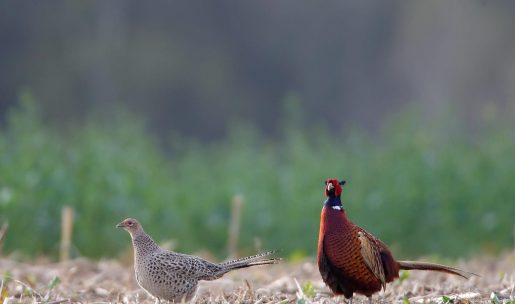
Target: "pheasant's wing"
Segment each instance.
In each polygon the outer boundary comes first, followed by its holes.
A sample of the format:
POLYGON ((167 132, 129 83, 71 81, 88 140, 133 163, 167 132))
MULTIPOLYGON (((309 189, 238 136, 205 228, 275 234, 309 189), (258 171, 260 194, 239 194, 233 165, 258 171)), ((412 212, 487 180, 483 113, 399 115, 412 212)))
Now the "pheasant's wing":
POLYGON ((377 245, 377 239, 365 231, 363 230, 358 231, 358 236, 361 246, 361 254, 367 266, 377 278, 381 281, 381 285, 385 288, 386 282, 386 278, 384 270, 384 266, 381 257, 380 249, 377 245))
POLYGON ((171 252, 160 252, 156 257, 156 263, 158 263, 160 268, 170 277, 177 277, 194 278, 198 280, 210 280, 218 272, 220 267, 215 264, 198 257, 182 254, 171 252))

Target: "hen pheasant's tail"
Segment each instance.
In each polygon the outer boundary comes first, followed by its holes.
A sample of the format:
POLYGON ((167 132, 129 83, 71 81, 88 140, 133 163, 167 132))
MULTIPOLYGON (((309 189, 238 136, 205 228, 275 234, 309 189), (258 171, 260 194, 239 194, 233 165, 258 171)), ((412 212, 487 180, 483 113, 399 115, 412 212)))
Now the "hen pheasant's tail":
POLYGON ((225 273, 232 270, 241 268, 245 268, 259 265, 276 264, 280 262, 281 258, 267 258, 273 254, 277 251, 270 251, 256 255, 220 263, 219 266, 221 266, 225 273))
POLYGON ((398 261, 399 265, 400 265, 400 269, 407 270, 422 270, 437 271, 457 275, 467 279, 476 274, 468 272, 455 268, 443 265, 432 263, 425 262, 409 261, 398 261))

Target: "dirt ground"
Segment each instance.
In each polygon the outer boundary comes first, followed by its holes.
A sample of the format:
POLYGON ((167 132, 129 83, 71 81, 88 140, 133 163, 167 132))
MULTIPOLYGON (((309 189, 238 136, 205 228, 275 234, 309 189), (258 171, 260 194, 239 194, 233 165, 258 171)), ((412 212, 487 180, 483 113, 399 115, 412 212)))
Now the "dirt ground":
MULTIPOLYGON (((84 259, 76 259, 68 262, 58 263, 39 262, 27 263, 17 262, 10 259, 0 259, 1 290, 0 303, 32 303, 37 302, 54 303, 154 303, 154 299, 148 296, 136 283, 131 266, 114 260, 104 260, 95 262, 84 259)), ((431 272, 415 271, 403 275, 404 279, 387 285, 386 291, 373 296, 374 303, 515 303, 515 251, 496 257, 481 257, 452 265, 479 275, 468 280, 453 276, 431 272)), ((333 297, 322 281, 313 260, 309 260, 300 263, 292 263, 285 261, 278 265, 261 266, 232 272, 218 280, 209 282, 201 281, 194 303, 344 303, 344 297, 333 297)), ((365 297, 356 295, 353 303, 369 303, 365 297)))

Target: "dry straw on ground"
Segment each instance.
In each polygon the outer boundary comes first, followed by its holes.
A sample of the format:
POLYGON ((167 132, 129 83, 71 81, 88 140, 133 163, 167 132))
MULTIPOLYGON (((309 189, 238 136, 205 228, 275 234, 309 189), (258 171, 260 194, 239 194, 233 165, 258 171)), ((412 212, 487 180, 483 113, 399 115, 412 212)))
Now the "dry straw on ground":
MULTIPOLYGON (((136 285, 132 268, 113 260, 107 260, 96 262, 80 259, 59 263, 48 263, 42 262, 26 263, 18 262, 8 259, 0 259, 0 270, 2 274, 0 303, 31 303, 35 302, 56 303, 152 303, 155 301, 136 285)), ((515 303, 515 252, 495 257, 481 257, 455 265, 481 275, 467 280, 444 274, 415 271, 401 280, 387 286, 386 291, 374 296, 374 303, 409 303, 446 303, 487 303, 506 303, 515 303)), ((259 267, 233 272, 216 281, 201 283, 194 303, 343 303, 343 297, 334 298, 322 282, 315 264, 310 260, 302 263, 290 263, 286 261, 280 265, 259 267)), ((354 303, 366 302, 366 298, 356 295, 354 303)))

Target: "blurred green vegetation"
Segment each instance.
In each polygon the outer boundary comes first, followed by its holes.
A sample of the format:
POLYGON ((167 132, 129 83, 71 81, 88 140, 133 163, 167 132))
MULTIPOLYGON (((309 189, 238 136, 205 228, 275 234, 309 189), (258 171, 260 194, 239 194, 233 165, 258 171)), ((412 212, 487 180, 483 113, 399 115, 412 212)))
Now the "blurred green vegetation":
POLYGON ((56 256, 59 246, 61 206, 70 205, 77 211, 73 234, 74 254, 93 257, 116 256, 129 245, 129 236, 114 226, 126 216, 137 217, 156 241, 175 240, 179 251, 190 252, 205 249, 221 257, 225 256, 231 199, 236 193, 244 196, 240 243, 242 253, 253 253, 255 240, 259 238, 266 249, 282 248, 286 254, 315 255, 324 180, 329 176, 348 180, 342 199, 351 219, 389 243, 400 258, 431 254, 449 257, 467 256, 479 252, 496 252, 512 246, 515 208, 515 110, 499 111, 494 107, 485 106, 482 124, 471 129, 455 111, 430 119, 419 109, 408 109, 391 118, 381 134, 368 134, 359 130, 328 131, 317 127, 301 127, 294 101, 286 102, 282 141, 270 140, 251 127, 236 122, 228 139, 222 142, 204 143, 172 135, 168 143, 160 143, 145 130, 145 123, 134 116, 123 112, 107 121, 92 119, 91 123, 66 130, 56 130, 45 126, 35 102, 26 94, 21 99, 20 106, 9 113, 6 125, 0 132, 0 221, 9 220, 10 226, 4 252, 18 251, 28 256, 47 255, 56 256))

